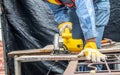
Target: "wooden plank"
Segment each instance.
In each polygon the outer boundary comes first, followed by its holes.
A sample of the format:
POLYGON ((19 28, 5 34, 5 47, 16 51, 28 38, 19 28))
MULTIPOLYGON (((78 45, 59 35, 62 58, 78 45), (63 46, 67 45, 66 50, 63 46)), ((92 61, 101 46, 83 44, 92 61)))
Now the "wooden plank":
POLYGON ((100 52, 104 54, 111 54, 116 53, 120 53, 120 48, 111 48, 107 49, 99 49, 100 52))
POLYGON ((109 43, 105 43, 101 44, 101 47, 104 48, 108 48, 116 45, 118 44, 114 41, 113 41, 109 43))
POLYGON ((53 60, 57 61, 62 60, 87 60, 85 59, 87 58, 83 57, 78 58, 77 55, 31 55, 33 56, 23 55, 25 56, 21 56, 16 59, 17 60, 21 62, 30 62, 37 61, 50 60, 52 61, 53 60))
POLYGON ((75 69, 76 71, 78 61, 70 61, 68 65, 66 70, 65 71, 63 75, 74 75, 75 69))
MULTIPOLYGON (((13 57, 15 55, 19 55, 17 56, 24 55, 47 55, 47 52, 49 54, 54 50, 48 49, 36 49, 34 50, 19 51, 15 51, 8 53, 9 57, 13 57)), ((99 49, 101 53, 107 54, 110 53, 108 54, 115 53, 120 53, 120 48, 112 48, 110 49, 99 49)))
POLYGON ((106 49, 113 48, 120 48, 120 42, 110 42, 112 43, 108 43, 102 44, 102 49, 106 49))
MULTIPOLYGON (((48 45, 43 48, 39 49, 23 50, 18 51, 20 50, 17 51, 13 51, 9 53, 8 54, 9 57, 14 57, 16 55, 20 56, 23 55, 49 55, 52 51, 53 53, 53 45, 48 45)), ((107 48, 99 49, 99 51, 106 54, 107 53, 120 53, 120 43, 118 43, 115 45, 107 48)))
POLYGON ((14 57, 16 54, 17 56, 24 55, 39 55, 50 54, 53 50, 53 45, 49 45, 45 46, 45 47, 40 49, 36 49, 24 50, 13 51, 9 53, 8 52, 8 57, 14 57))

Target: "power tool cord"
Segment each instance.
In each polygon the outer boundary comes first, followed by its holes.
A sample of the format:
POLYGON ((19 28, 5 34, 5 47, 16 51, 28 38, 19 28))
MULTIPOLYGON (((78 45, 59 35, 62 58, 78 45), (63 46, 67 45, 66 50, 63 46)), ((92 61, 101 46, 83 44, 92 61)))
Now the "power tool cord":
POLYGON ((47 75, 49 75, 50 72, 52 68, 55 64, 57 62, 54 62, 50 67, 47 73, 47 75))

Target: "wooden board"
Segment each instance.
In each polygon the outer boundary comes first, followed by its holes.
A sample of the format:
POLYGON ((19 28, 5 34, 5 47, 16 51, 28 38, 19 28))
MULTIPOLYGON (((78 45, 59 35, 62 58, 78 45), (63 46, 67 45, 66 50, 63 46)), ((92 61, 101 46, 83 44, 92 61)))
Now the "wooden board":
POLYGON ((74 75, 74 73, 76 70, 78 61, 70 61, 69 64, 66 69, 63 75, 74 75))
POLYGON ((13 51, 8 53, 8 57, 14 57, 15 55, 19 56, 24 55, 45 55, 43 54, 47 55, 50 54, 53 50, 53 45, 48 45, 43 48, 39 49, 35 49, 25 50, 21 50, 13 51))
MULTIPOLYGON (((9 57, 14 57, 15 55, 19 56, 24 55, 50 55, 53 51, 53 45, 46 45, 48 46, 43 47, 45 48, 37 49, 23 50, 13 51, 9 53, 8 54, 9 57)), ((120 50, 120 43, 115 43, 117 44, 107 46, 102 48, 103 49, 98 49, 101 51, 99 52, 106 53, 117 53, 118 52, 119 54, 120 50)))

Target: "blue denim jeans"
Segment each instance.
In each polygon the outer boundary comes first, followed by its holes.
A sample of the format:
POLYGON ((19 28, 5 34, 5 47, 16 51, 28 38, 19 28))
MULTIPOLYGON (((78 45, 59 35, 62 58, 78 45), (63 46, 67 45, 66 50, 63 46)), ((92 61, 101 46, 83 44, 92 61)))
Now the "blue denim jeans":
MULTIPOLYGON (((96 37, 96 41, 98 48, 102 48, 101 47, 100 41, 102 40, 104 29, 107 24, 109 20, 110 12, 110 5, 109 0, 94 0, 94 3, 93 0, 75 0, 75 3, 76 7, 74 8, 67 7, 63 5, 56 5, 48 3, 47 4, 50 8, 51 10, 52 8, 52 13, 53 11, 55 21, 59 24, 63 22, 67 22, 71 21, 73 24, 73 31, 72 29, 73 38, 81 38, 86 40, 87 39, 93 38, 96 37)), ((100 66, 99 64, 98 66, 100 66)))
POLYGON ((73 34, 73 38, 83 38, 84 40, 85 37, 85 40, 91 38, 96 37, 96 41, 98 48, 101 48, 100 41, 102 40, 104 29, 108 22, 110 14, 110 5, 109 0, 94 0, 94 2, 91 0, 76 0, 75 2, 76 8, 70 8, 63 5, 56 5, 48 3, 47 3, 50 8, 51 8, 54 15, 55 21, 59 24, 63 22, 71 21, 73 24, 73 28, 72 32, 73 34), (84 34, 84 38, 83 37, 84 34))

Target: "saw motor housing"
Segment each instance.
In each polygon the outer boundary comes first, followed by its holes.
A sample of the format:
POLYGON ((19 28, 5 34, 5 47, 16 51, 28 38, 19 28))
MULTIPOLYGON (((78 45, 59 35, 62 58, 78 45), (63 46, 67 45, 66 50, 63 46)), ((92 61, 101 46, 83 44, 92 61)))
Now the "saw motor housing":
POLYGON ((60 24, 58 28, 59 30, 59 34, 55 34, 54 39, 54 50, 58 50, 60 51, 63 50, 61 51, 68 50, 70 52, 80 52, 83 48, 83 43, 82 39, 74 39, 73 40, 71 31, 72 29, 72 24, 73 23, 69 22, 65 24, 60 24))

